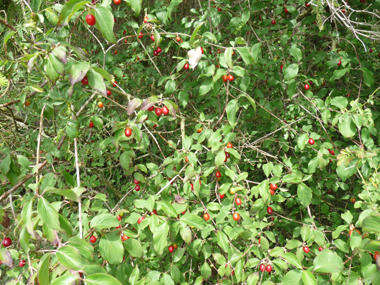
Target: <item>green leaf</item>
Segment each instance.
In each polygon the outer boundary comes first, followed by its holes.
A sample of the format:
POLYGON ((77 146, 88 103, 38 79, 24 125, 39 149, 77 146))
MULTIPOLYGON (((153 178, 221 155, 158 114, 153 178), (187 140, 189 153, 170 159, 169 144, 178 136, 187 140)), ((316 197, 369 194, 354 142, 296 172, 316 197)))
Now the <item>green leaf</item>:
POLYGON ((202 22, 198 23, 198 24, 194 30, 191 36, 189 43, 190 45, 194 42, 198 32, 201 27, 204 23, 205 22, 202 22))
POLYGON ((206 32, 201 36, 206 37, 215 43, 217 43, 217 39, 216 39, 215 35, 210 32, 206 32))
POLYGON ((203 278, 208 279, 211 275, 212 271, 211 273, 211 269, 207 262, 205 262, 201 268, 201 273, 202 277, 205 277, 203 278))
POLYGON ((234 99, 228 102, 230 103, 227 104, 226 111, 228 120, 232 128, 234 128, 236 124, 236 114, 239 108, 238 99, 234 99))
POLYGON ((259 56, 261 52, 261 47, 262 43, 261 42, 259 43, 255 43, 257 44, 253 45, 251 52, 254 64, 255 63, 257 63, 259 58, 259 56))
POLYGON ((76 0, 71 0, 65 4, 62 8, 57 26, 66 26, 70 20, 73 15, 83 6, 86 4, 92 3, 90 1, 76 0))
POLYGON ((76 270, 81 270, 87 265, 89 265, 89 262, 81 256, 76 248, 72 246, 68 245, 65 246, 60 248, 56 254, 57 259, 60 264, 69 269, 76 270))
POLYGON ((309 137, 307 133, 305 133, 301 135, 298 138, 297 142, 297 146, 302 150, 303 150, 307 143, 309 139, 309 137))
POLYGON ((123 168, 128 172, 129 172, 130 158, 126 152, 123 152, 120 157, 120 163, 123 168))
POLYGON ((206 224, 202 218, 194 214, 188 213, 186 213, 186 214, 181 217, 180 216, 180 221, 185 223, 190 226, 192 226, 200 230, 202 230, 206 224))
POLYGON ((38 13, 40 11, 40 7, 42 3, 42 0, 33 0, 32 2, 31 0, 30 6, 33 12, 38 13))
POLYGON ((247 285, 256 285, 260 278, 260 276, 258 272, 253 272, 255 273, 250 274, 247 279, 247 285))
POLYGON ((94 228, 98 228, 102 229, 103 228, 107 228, 116 227, 120 225, 120 223, 116 217, 114 215, 110 214, 102 214, 95 216, 91 221, 91 227, 94 228))
POLYGON ((130 0, 129 2, 131 5, 132 10, 135 12, 135 17, 137 17, 140 13, 142 4, 142 0, 130 0))
POLYGON ((217 236, 217 243, 224 251, 228 253, 230 248, 230 244, 229 244, 227 235, 222 232, 223 231, 218 231, 217 236))
POLYGON ((227 65, 230 69, 233 69, 232 55, 233 51, 232 47, 230 47, 226 49, 224 54, 224 58, 227 65))
POLYGON ((97 67, 91 67, 93 71, 94 71, 98 73, 103 76, 103 79, 104 77, 107 81, 112 82, 112 80, 108 72, 101 68, 97 67))
POLYGON ((331 77, 329 81, 332 82, 337 79, 339 79, 345 75, 350 69, 351 68, 346 68, 344 69, 336 70, 333 72, 333 76, 331 77))
POLYGON ((292 63, 294 64, 290 64, 285 70, 284 73, 284 79, 286 80, 290 80, 296 77, 298 73, 299 69, 299 68, 298 64, 292 63))
POLYGON ((300 183, 297 188, 297 194, 301 202, 304 207, 308 206, 311 202, 312 196, 312 190, 303 183, 300 183))
POLYGON ((218 152, 215 158, 215 166, 218 167, 222 165, 223 165, 224 161, 225 161, 226 155, 224 151, 222 150, 218 152))
POLYGON ((374 82, 373 73, 371 71, 364 67, 361 67, 362 72, 363 70, 364 84, 367 85, 369 87, 371 87, 374 82))
POLYGON ((338 126, 339 130, 343 136, 347 138, 352 137, 356 134, 357 130, 356 126, 351 117, 349 113, 345 113, 343 116, 342 121, 338 123, 338 126))
POLYGON ((339 256, 335 253, 327 249, 326 249, 317 255, 317 256, 314 260, 313 264, 314 264, 314 271, 318 273, 338 273, 342 271, 344 267, 343 264, 341 257, 339 256))
POLYGON ((249 51, 246 47, 238 47, 236 49, 242 58, 244 62, 248 65, 255 63, 253 57, 249 51))
POLYGON ((38 276, 38 281, 40 285, 48 285, 50 284, 49 271, 49 266, 51 253, 46 253, 41 259, 38 265, 38 270, 37 268, 38 276))
POLYGON ((71 85, 73 85, 79 82, 84 78, 88 71, 90 67, 91 66, 87 63, 79 62, 72 64, 70 71, 70 77, 69 75, 71 85))
MULTIPOLYGON (((101 256, 111 264, 117 265, 123 262, 124 250, 123 246, 122 241, 118 233, 109 233, 102 236, 99 245, 100 252, 101 256)), ((92 227, 92 223, 91 221, 91 225, 92 227)))
POLYGON ((303 272, 302 270, 302 279, 305 285, 317 285, 316 279, 315 278, 312 272, 308 270, 304 270, 303 272))
POLYGON ((347 224, 351 224, 351 223, 353 219, 353 217, 350 211, 348 209, 345 213, 341 214, 342 219, 345 221, 346 221, 347 224))
POLYGON ((106 86, 104 82, 103 77, 102 75, 96 72, 92 69, 89 69, 87 73, 88 79, 88 80, 90 87, 99 92, 105 96, 107 96, 106 91, 106 86))
POLYGON ((108 274, 104 273, 96 273, 85 277, 84 282, 89 285, 101 285, 99 284, 106 285, 123 285, 116 278, 108 274))
POLYGON ((289 271, 284 277, 282 281, 281 285, 305 285, 302 280, 302 270, 291 270, 293 271, 289 271))
MULTIPOLYGON (((113 31, 114 25, 114 17, 110 10, 106 7, 98 6, 95 10, 95 16, 96 20, 95 27, 101 32, 103 37, 108 41, 112 43, 116 44, 116 39, 113 31)), ((134 0, 131 2, 140 1, 138 0, 134 0)), ((91 10, 91 13, 93 13, 93 10, 91 10)))
POLYGON ((9 153, 1 162, 0 166, 1 170, 1 173, 4 175, 6 175, 9 171, 11 163, 11 157, 9 153))
POLYGON ((177 214, 173 206, 168 202, 163 200, 164 201, 157 201, 157 204, 160 205, 163 211, 170 216, 174 218, 177 218, 177 214))
POLYGON ((379 228, 380 222, 380 216, 375 215, 373 216, 369 216, 364 219, 362 223, 363 228, 363 232, 364 231, 372 232, 378 234, 380 233, 380 226, 379 228))
POLYGON ((60 231, 62 230, 59 225, 60 225, 59 221, 59 217, 57 212, 51 205, 47 200, 42 197, 40 197, 37 207, 38 213, 38 215, 41 219, 49 228, 60 231))
POLYGON ((29 167, 30 163, 28 159, 26 159, 28 158, 22 155, 17 155, 18 162, 21 166, 25 167, 29 167))
POLYGON ((296 62, 297 62, 301 61, 302 57, 302 53, 301 50, 294 45, 295 46, 291 46, 293 47, 289 49, 289 53, 295 58, 296 62))
POLYGON ((169 226, 167 222, 164 222, 158 227, 154 230, 153 237, 153 245, 158 254, 161 255, 166 248, 167 242, 167 238, 169 231, 169 226))
POLYGON ((44 71, 45 71, 47 76, 52 83, 55 83, 59 77, 59 74, 57 73, 50 60, 49 59, 45 61, 44 67, 44 71))
POLYGON ((288 262, 294 266, 299 269, 302 269, 302 265, 297 256, 292 253, 288 252, 284 254, 283 254, 282 258, 283 256, 288 262))
MULTIPOLYGON (((54 280, 51 284, 52 285, 61 285, 74 284, 72 283, 79 279, 79 276, 71 274, 69 275, 64 275, 54 280)), ((43 285, 42 283, 39 284, 43 285)))
POLYGON ((49 60, 54 69, 59 75, 64 76, 65 72, 65 68, 63 63, 56 57, 51 53, 49 55, 49 60))
POLYGON ((91 121, 93 121, 94 126, 98 129, 102 129, 103 127, 103 121, 100 117, 96 116, 91 116, 91 121))
POLYGON ((192 240, 192 233, 189 227, 185 227, 181 229, 180 234, 183 240, 188 244, 190 244, 192 240))
POLYGON ((62 173, 65 179, 66 183, 66 184, 70 185, 74 187, 75 185, 75 180, 73 176, 67 172, 65 171, 62 172, 62 173))
POLYGON ((138 241, 139 240, 133 239, 129 239, 124 242, 124 246, 131 256, 136 257, 140 257, 140 259, 143 255, 143 249, 141 245, 138 241))
POLYGON ((173 285, 175 284, 173 280, 169 274, 165 273, 164 273, 160 280, 161 280, 161 284, 169 285, 173 285))
POLYGON ((332 99, 330 104, 335 106, 341 109, 345 109, 346 108, 348 104, 348 100, 344 97, 340 96, 336 97, 335 97, 332 99))

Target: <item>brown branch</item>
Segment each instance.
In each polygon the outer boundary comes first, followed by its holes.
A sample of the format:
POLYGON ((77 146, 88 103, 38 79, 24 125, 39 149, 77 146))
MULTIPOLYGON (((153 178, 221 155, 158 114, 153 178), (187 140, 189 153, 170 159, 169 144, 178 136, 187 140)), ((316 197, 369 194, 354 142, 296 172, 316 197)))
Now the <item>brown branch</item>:
MULTIPOLYGON (((17 32, 17 30, 10 24, 6 21, 2 19, 0 19, 0 23, 4 24, 6 26, 13 31, 17 32)), ((31 44, 34 45, 34 41, 32 40, 28 37, 24 35, 23 35, 26 40, 31 44)))

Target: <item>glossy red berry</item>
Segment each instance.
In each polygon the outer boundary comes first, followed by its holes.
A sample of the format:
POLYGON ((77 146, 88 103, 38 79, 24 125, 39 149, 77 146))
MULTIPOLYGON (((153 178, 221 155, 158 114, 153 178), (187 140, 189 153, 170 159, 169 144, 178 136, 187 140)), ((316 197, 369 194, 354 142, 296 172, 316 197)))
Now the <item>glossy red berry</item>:
POLYGON ((121 221, 122 219, 122 218, 119 214, 117 217, 118 221, 121 221))
POLYGON ((272 266, 271 265, 267 265, 265 269, 269 274, 272 270, 272 266))
POLYGON ((323 247, 319 247, 319 249, 318 249, 320 252, 323 251, 323 247))
POLYGON ((90 120, 89 127, 92 128, 94 127, 94 123, 91 121, 90 120))
POLYGON ((268 214, 272 214, 273 213, 273 209, 271 207, 267 207, 267 212, 268 214))
POLYGON ((263 272, 264 272, 265 268, 265 266, 266 265, 262 264, 260 266, 260 271, 263 272))
POLYGON ((107 96, 109 96, 113 93, 109 90, 106 91, 107 96))
POLYGON ((137 222, 139 225, 144 219, 144 217, 140 217, 137 222))
POLYGON ((225 196, 225 194, 220 194, 220 199, 223 199, 225 196))
POLYGON ((134 184, 136 184, 136 185, 140 183, 141 182, 135 179, 134 180, 134 184))
POLYGON ((154 56, 157 56, 158 54, 157 50, 154 50, 153 52, 154 56))
POLYGON ((276 24, 276 21, 274 20, 272 20, 271 24, 274 25, 276 24))
POLYGON ((229 148, 233 148, 233 147, 232 143, 227 143, 227 146, 225 147, 229 148))
POLYGON ((158 53, 161 53, 162 51, 163 50, 159 47, 156 48, 158 49, 156 49, 158 53))
POLYGON ((125 131, 125 135, 126 137, 130 137, 132 134, 132 129, 130 128, 126 128, 125 131))
POLYGON ((236 205, 240 206, 242 203, 241 199, 240 198, 236 198, 235 201, 236 205))
POLYGON ((190 69, 189 68, 189 64, 187 63, 185 63, 184 68, 186 70, 190 69))
POLYGON ((152 106, 148 108, 148 111, 153 111, 154 110, 154 106, 152 106))
POLYGON ((272 190, 277 190, 278 186, 275 184, 270 184, 271 191, 272 190))
POLYGON ((96 22, 95 16, 91 14, 87 14, 85 19, 87 24, 91 26, 94 26, 96 22))
POLYGON ((210 217, 208 213, 205 213, 204 216, 203 216, 206 221, 207 221, 211 218, 210 217))
POLYGON ((92 235, 90 238, 90 242, 93 243, 95 243, 97 241, 96 237, 92 235))
POLYGON ((226 155, 226 159, 230 158, 230 154, 227 152, 224 154, 226 155))
POLYGON ((310 248, 306 246, 304 246, 303 249, 305 253, 309 253, 310 252, 310 248))
POLYGON ((163 106, 161 110, 164 115, 168 115, 169 114, 169 110, 165 105, 164 108, 163 106))
POLYGON ((306 7, 309 7, 311 5, 308 3, 306 3, 306 7))
POLYGON ((286 9, 288 8, 286 8, 284 9, 285 13, 289 13, 290 12, 286 9))
POLYGON ((140 190, 140 186, 138 185, 136 185, 135 188, 136 191, 139 191, 140 190))
POLYGON ((168 249, 171 254, 174 250, 174 247, 173 246, 169 246, 169 248, 168 249))
POLYGON ((25 260, 20 260, 19 263, 19 267, 24 267, 26 263, 25 260))
POLYGON ((113 86, 116 87, 117 85, 117 81, 113 81, 113 86))
POLYGON ((221 177, 221 172, 220 171, 216 171, 215 175, 216 175, 217 178, 221 177))
POLYGON ((154 35, 151 35, 151 40, 154 41, 155 41, 155 39, 154 35))
POLYGON ((203 48, 201 47, 200 46, 201 50, 202 55, 204 52, 203 48))
POLYGON ((228 76, 228 81, 232 82, 234 80, 234 76, 230 74, 228 76))
POLYGON ((84 85, 88 85, 88 79, 86 75, 82 80, 81 83, 84 85))
POLYGON ((117 6, 118 5, 121 3, 121 0, 114 0, 114 2, 117 6))
POLYGON ((315 142, 311 137, 308 142, 309 142, 310 145, 314 145, 315 143, 315 142))
POLYGON ((227 82, 228 80, 228 75, 223 75, 223 77, 222 78, 224 82, 227 82))
POLYGON ((305 84, 304 86, 305 90, 309 90, 310 89, 310 85, 309 84, 305 84))
POLYGON ((3 239, 2 244, 4 247, 8 247, 12 245, 12 242, 10 238, 8 237, 7 237, 3 239))
POLYGON ((138 37, 140 38, 138 39, 142 39, 143 38, 143 34, 144 33, 140 32, 138 37))
POLYGON ((154 208, 151 214, 152 215, 157 215, 157 210, 155 209, 154 208))
POLYGON ((155 109, 155 113, 157 116, 161 116, 162 112, 163 111, 159 108, 157 108, 155 109))
POLYGON ((339 66, 340 66, 342 62, 341 61, 340 59, 337 64, 339 66))
POLYGON ((238 213, 234 213, 233 215, 233 219, 236 221, 238 221, 240 219, 240 215, 238 213))

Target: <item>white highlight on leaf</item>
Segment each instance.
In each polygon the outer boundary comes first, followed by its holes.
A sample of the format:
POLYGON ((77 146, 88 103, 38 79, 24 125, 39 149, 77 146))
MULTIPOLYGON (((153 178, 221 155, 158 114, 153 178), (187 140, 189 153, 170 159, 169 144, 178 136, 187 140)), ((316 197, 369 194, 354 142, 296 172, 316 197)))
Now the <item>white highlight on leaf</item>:
POLYGON ((189 60, 189 64, 192 69, 194 70, 194 69, 198 64, 201 58, 202 54, 201 47, 197 47, 196 49, 191 49, 193 50, 188 51, 189 60))

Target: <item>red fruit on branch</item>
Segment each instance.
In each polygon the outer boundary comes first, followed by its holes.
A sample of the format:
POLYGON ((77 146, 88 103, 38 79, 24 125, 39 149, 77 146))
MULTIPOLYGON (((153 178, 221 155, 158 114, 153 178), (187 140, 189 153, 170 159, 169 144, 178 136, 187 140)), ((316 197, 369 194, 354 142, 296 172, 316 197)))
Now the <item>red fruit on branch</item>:
POLYGON ((165 105, 161 110, 164 115, 168 115, 169 114, 169 110, 165 105))
POLYGON ((94 123, 91 121, 90 120, 89 127, 92 128, 94 127, 94 123))
POLYGON ((310 145, 314 145, 315 143, 315 142, 311 137, 308 141, 308 142, 310 145))
POLYGON ((96 237, 92 235, 90 238, 90 242, 93 243, 94 243, 98 240, 97 239, 96 237))
POLYGON ((310 248, 306 246, 305 247, 304 245, 303 250, 305 253, 309 253, 310 252, 310 248))
POLYGON ((126 137, 130 137, 132 134, 132 129, 128 128, 126 128, 125 131, 125 135, 126 137))
POLYGON ((267 207, 267 212, 268 214, 272 214, 273 213, 273 209, 271 207, 267 207))
POLYGON ((157 108, 155 109, 155 113, 157 116, 161 116, 162 112, 163 111, 159 108, 157 108))
POLYGON ((91 14, 87 14, 85 19, 87 24, 91 26, 94 26, 96 22, 95 16, 91 14))

